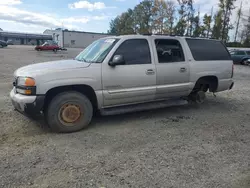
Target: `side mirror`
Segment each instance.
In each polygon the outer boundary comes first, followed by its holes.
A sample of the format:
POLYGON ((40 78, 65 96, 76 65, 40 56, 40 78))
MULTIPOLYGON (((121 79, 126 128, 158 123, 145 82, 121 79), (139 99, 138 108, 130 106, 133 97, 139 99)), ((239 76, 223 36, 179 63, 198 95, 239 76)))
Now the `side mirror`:
POLYGON ((110 66, 123 65, 125 64, 125 60, 123 56, 124 55, 115 55, 112 60, 113 61, 109 62, 109 64, 110 66))

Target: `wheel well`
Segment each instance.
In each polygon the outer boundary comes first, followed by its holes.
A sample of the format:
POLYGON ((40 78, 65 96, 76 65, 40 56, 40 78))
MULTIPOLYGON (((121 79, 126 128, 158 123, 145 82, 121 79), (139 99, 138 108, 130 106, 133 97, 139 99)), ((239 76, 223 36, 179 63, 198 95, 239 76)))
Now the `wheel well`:
POLYGON ((243 62, 248 59, 250 58, 246 58, 246 57, 242 59, 241 61, 243 64, 243 62))
POLYGON ((61 86, 53 88, 48 91, 47 92, 45 96, 44 110, 47 109, 48 106, 51 101, 57 94, 67 91, 76 91, 81 93, 85 95, 89 99, 93 106, 94 111, 96 111, 98 108, 97 98, 95 93, 92 87, 91 87, 87 85, 70 85, 68 86, 61 86))
POLYGON ((206 76, 199 78, 196 83, 194 87, 193 91, 201 90, 202 89, 203 91, 207 91, 209 89, 210 92, 215 92, 217 90, 218 86, 218 78, 215 76, 206 76))

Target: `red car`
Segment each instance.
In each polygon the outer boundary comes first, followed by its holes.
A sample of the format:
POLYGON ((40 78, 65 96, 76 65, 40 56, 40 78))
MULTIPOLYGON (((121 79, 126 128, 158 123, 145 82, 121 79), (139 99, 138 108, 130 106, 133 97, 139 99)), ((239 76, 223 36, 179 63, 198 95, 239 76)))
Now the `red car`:
POLYGON ((60 48, 57 44, 53 44, 45 43, 43 45, 39 45, 35 47, 35 50, 40 51, 46 51, 51 50, 55 52, 61 49, 60 48))

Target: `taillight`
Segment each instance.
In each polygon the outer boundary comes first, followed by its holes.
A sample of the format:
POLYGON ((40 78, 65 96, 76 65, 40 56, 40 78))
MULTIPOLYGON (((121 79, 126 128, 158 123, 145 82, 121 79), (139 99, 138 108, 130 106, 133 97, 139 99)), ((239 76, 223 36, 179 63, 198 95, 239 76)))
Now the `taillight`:
POLYGON ((234 65, 233 63, 232 68, 231 78, 233 78, 234 74, 234 65))

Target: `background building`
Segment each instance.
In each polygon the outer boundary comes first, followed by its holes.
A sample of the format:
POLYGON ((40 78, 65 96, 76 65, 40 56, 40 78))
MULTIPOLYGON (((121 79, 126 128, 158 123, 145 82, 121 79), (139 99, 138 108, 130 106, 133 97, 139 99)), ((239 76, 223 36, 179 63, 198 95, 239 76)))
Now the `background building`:
POLYGON ((89 32, 75 31, 63 30, 59 28, 60 29, 52 30, 46 30, 45 29, 44 34, 48 34, 51 35, 53 40, 59 44, 57 45, 64 47, 83 48, 87 47, 90 44, 94 41, 96 40, 110 35, 102 33, 95 33, 89 32))
POLYGON ((11 40, 12 43, 18 45, 36 45, 43 44, 44 42, 48 40, 52 40, 52 36, 51 35, 43 34, 37 34, 25 33, 17 32, 1 31, 0 29, 0 40, 7 41, 11 40))

